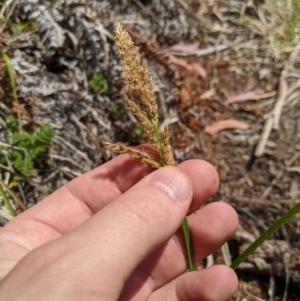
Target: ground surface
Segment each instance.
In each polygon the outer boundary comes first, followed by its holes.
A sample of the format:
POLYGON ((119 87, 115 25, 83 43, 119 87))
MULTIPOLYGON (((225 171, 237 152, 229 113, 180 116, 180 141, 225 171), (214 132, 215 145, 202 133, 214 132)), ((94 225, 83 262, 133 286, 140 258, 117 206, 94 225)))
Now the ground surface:
MULTIPOLYGON (((290 37, 285 19, 289 4, 280 7, 273 1, 205 0, 169 0, 56 1, 52 7, 46 2, 15 0, 6 10, 11 12, 9 21, 2 27, 0 45, 11 57, 17 83, 23 126, 29 132, 47 122, 55 128, 55 137, 48 155, 43 155, 35 176, 13 188, 27 208, 75 177, 109 160, 113 155, 101 147, 101 141, 123 141, 135 145, 143 142, 143 134, 135 119, 124 107, 122 99, 124 85, 120 63, 115 51, 113 32, 118 21, 129 32, 148 64, 155 81, 162 123, 169 125, 174 155, 178 162, 192 158, 200 158, 210 161, 219 172, 221 183, 219 191, 212 201, 222 200, 234 206, 240 216, 240 227, 234 239, 229 242, 229 251, 224 248, 212 256, 215 262, 225 262, 234 258, 261 233, 299 200, 300 146, 299 92, 300 84, 300 62, 297 36, 290 37), (95 72, 105 78, 99 94, 95 93, 89 83, 95 72), (17 24, 28 24, 19 31, 17 24)), ((282 228, 239 268, 240 289, 234 300, 299 300, 300 278, 300 225, 298 216, 282 228)), ((5 65, 2 59, 0 79, 2 99, 0 117, 1 121, 0 140, 8 143, 4 120, 7 115, 18 110, 13 100, 8 78, 3 69, 5 65)), ((3 206, 1 224, 9 218, 3 206)), ((2 17, 7 16, 3 7, 2 17)), ((4 179, 9 184, 9 176, 4 179)))

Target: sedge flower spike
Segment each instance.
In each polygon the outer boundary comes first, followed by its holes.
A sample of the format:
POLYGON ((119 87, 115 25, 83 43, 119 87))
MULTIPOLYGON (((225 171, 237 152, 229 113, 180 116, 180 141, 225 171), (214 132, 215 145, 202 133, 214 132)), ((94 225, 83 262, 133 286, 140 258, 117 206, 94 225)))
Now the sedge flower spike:
MULTIPOLYGON (((146 62, 141 59, 138 47, 135 46, 129 34, 118 24, 115 33, 115 41, 117 49, 117 53, 120 58, 122 64, 125 81, 128 91, 124 98, 125 102, 137 119, 144 130, 148 141, 158 153, 160 160, 156 161, 150 157, 147 153, 130 146, 128 146, 121 142, 112 143, 110 142, 104 142, 103 145, 112 151, 124 154, 128 154, 133 158, 141 160, 156 169, 167 165, 175 166, 175 163, 171 154, 170 138, 168 129, 165 126, 160 132, 158 121, 159 120, 158 107, 155 92, 154 82, 147 66, 146 62)), ((187 219, 186 217, 182 223, 183 231, 185 239, 188 257, 189 267, 190 271, 196 270, 194 261, 192 243, 187 219)))

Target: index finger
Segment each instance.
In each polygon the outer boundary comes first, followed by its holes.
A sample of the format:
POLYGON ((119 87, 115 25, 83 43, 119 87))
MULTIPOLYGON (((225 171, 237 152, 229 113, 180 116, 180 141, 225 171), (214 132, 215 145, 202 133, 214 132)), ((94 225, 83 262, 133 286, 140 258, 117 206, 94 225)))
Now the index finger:
MULTIPOLYGON (((6 226, 15 227, 17 222, 20 229, 24 220, 35 221, 52 229, 58 234, 62 235, 76 228, 109 203, 125 192, 140 180, 153 171, 153 169, 139 160, 132 159, 127 155, 119 155, 114 159, 99 167, 75 179, 64 186, 30 209, 19 215, 6 226)), ((191 210, 194 210, 201 205, 216 192, 218 185, 218 176, 216 171, 212 165, 205 161, 197 160, 189 160, 178 165, 190 178, 193 185, 193 189, 194 195, 191 210)), ((43 241, 52 240, 44 236, 43 241)))
POLYGON ((122 194, 148 174, 152 172, 152 168, 136 159, 132 159, 127 155, 119 155, 119 156, 95 169, 71 181, 47 197, 42 201, 33 207, 19 215, 15 219, 19 219, 34 220, 47 225, 61 234, 65 234, 78 226, 84 222, 94 214, 116 198, 122 194))

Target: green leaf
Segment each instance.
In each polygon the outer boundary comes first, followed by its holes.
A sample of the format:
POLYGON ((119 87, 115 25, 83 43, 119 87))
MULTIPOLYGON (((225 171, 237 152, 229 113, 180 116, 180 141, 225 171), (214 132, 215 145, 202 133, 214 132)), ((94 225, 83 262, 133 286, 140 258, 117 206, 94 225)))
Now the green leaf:
POLYGON ((21 151, 17 150, 14 150, 11 155, 11 161, 14 168, 16 170, 22 175, 27 178, 33 176, 35 172, 33 165, 34 165, 31 157, 27 156, 27 158, 21 151))
MULTIPOLYGON (((38 128, 32 133, 25 132, 23 133, 12 134, 12 150, 8 151, 9 160, 11 161, 13 168, 17 171, 23 176, 27 178, 33 176, 35 173, 34 165, 37 161, 39 155, 47 151, 48 147, 49 148, 54 135, 54 130, 51 126, 47 125, 43 125, 42 127, 38 128)), ((0 161, 6 160, 5 157, 0 155, 0 161)), ((12 124, 14 119, 11 119, 12 124)))
POLYGON ((13 115, 8 115, 5 120, 6 126, 7 124, 7 129, 11 132, 13 133, 18 131, 19 127, 19 123, 17 118, 13 115))
POLYGON ((17 105, 19 105, 19 103, 17 93, 16 84, 14 75, 14 71, 12 66, 11 61, 9 57, 5 52, 1 51, 2 52, 2 56, 6 64, 6 67, 8 75, 10 79, 10 83, 12 88, 13 96, 14 100, 17 105))
POLYGON ((94 73, 90 81, 89 80, 89 85, 93 91, 94 93, 99 94, 109 93, 113 93, 117 91, 116 87, 107 79, 105 78, 103 74, 98 73, 94 73))
POLYGON ((300 212, 300 202, 297 204, 281 217, 271 226, 257 239, 231 264, 231 268, 235 270, 242 262, 246 260, 247 257, 251 254, 265 241, 279 229, 287 222, 298 213, 300 212))

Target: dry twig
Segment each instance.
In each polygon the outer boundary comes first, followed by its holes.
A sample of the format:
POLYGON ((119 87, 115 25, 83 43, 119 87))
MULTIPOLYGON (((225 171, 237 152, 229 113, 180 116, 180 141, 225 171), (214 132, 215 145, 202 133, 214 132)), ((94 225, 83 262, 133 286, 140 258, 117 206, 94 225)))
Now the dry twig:
POLYGON ((269 138, 271 131, 273 128, 277 130, 279 127, 279 122, 281 114, 288 92, 287 77, 290 71, 296 60, 297 55, 300 50, 300 42, 295 48, 291 54, 289 59, 286 63, 282 71, 279 84, 278 93, 278 97, 273 110, 272 111, 270 116, 265 123, 265 125, 261 136, 255 151, 255 157, 259 157, 263 155, 265 151, 266 144, 269 138))

